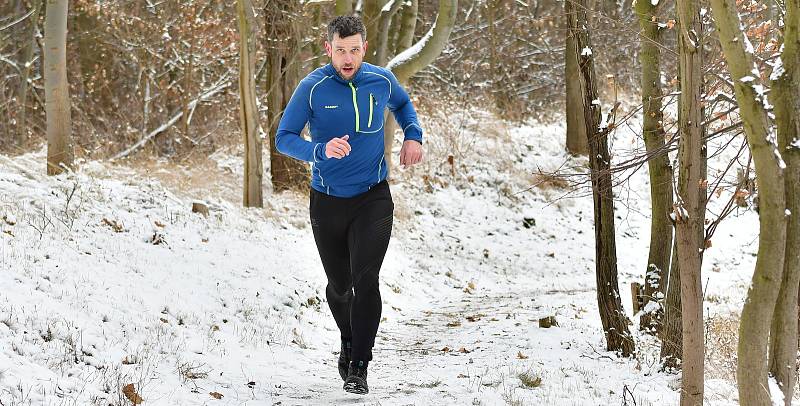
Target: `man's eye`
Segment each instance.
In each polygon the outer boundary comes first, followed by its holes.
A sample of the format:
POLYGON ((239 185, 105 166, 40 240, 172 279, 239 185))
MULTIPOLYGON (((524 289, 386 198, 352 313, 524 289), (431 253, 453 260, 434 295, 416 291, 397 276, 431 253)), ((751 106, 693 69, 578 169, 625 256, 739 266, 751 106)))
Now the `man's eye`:
POLYGON ((343 53, 346 51, 342 49, 340 49, 335 50, 339 53, 343 53))

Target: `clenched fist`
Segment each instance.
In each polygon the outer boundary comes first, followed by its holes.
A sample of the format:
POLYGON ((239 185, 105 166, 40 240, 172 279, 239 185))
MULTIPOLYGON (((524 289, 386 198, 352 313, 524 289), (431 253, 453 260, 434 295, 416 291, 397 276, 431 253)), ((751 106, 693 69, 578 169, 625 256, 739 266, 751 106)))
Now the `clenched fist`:
POLYGON ((325 154, 327 158, 332 158, 341 159, 349 154, 351 150, 351 145, 346 141, 349 139, 349 135, 344 135, 343 137, 337 138, 332 138, 325 146, 325 154))
POLYGON ((400 153, 400 164, 406 167, 416 164, 422 161, 423 157, 423 151, 421 143, 413 140, 407 140, 403 142, 400 153))

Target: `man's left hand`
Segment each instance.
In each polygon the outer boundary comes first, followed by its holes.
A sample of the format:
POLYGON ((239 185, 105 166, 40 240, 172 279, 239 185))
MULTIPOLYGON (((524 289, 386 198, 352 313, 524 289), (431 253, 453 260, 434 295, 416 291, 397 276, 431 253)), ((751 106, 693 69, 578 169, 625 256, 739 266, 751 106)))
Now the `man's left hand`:
POLYGON ((405 140, 401 148, 400 155, 400 164, 406 167, 416 164, 422 161, 423 157, 423 152, 422 145, 418 141, 410 140, 405 140))

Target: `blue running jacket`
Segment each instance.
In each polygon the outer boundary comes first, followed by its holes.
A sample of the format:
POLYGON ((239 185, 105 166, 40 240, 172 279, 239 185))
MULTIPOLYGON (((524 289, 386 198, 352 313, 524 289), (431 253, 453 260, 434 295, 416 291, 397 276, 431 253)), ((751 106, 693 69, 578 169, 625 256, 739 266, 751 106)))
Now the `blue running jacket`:
POLYGON ((419 124, 416 113, 407 93, 389 70, 364 62, 351 80, 345 81, 337 73, 331 64, 316 69, 299 83, 284 112, 276 133, 276 147, 279 152, 297 159, 310 162, 312 171, 311 185, 315 190, 337 197, 351 197, 365 192, 388 176, 388 168, 384 158, 384 110, 387 106, 404 132, 404 140, 415 140, 422 143, 422 129, 419 124), (327 158, 325 154, 325 144, 334 137, 341 137, 348 134, 351 153, 341 159, 327 158), (307 122, 310 126, 311 142, 301 138, 301 133, 307 122))

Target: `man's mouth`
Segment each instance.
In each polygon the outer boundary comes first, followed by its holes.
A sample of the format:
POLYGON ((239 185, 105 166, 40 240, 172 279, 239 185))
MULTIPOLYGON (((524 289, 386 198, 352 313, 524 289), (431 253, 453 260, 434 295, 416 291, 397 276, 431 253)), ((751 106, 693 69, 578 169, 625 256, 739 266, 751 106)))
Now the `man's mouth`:
POLYGON ((354 67, 350 66, 352 67, 342 67, 342 71, 344 74, 349 75, 353 73, 354 71, 354 67))

